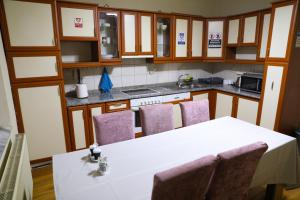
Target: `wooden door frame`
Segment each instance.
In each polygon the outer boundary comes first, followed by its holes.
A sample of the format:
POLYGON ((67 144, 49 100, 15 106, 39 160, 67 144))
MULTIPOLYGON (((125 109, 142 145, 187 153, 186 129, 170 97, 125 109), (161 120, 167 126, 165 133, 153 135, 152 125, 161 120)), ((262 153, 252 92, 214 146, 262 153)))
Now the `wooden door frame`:
POLYGON ((121 11, 121 19, 122 35, 121 33, 122 39, 121 38, 122 48, 122 56, 133 56, 138 55, 139 49, 139 31, 138 16, 138 12, 128 11, 121 11), (130 15, 134 15, 135 17, 135 52, 126 52, 125 49, 125 28, 124 15, 126 15, 126 14, 130 15))
POLYGON ((242 24, 242 16, 240 15, 236 15, 238 16, 231 16, 226 19, 226 23, 225 24, 227 28, 226 29, 227 33, 225 34, 227 35, 226 42, 226 47, 238 47, 240 43, 242 34, 241 32, 242 24), (229 22, 232 20, 239 20, 239 24, 238 33, 237 43, 234 43, 228 44, 229 30, 229 22))
POLYGON ((260 28, 259 30, 261 19, 260 21, 261 16, 260 12, 256 11, 253 12, 245 14, 242 15, 241 22, 241 28, 239 46, 257 46, 258 44, 258 39, 260 28), (245 19, 249 17, 254 17, 256 16, 257 18, 256 27, 255 40, 252 44, 252 42, 248 43, 244 43, 243 40, 244 39, 245 19))
POLYGON ((204 50, 205 42, 204 44, 205 38, 204 40, 205 36, 205 19, 201 17, 190 17, 190 38, 189 42, 190 40, 189 47, 190 53, 189 60, 200 61, 202 61, 204 56, 204 50), (193 56, 192 53, 193 53, 192 50, 193 45, 192 44, 193 39, 192 35, 193 31, 193 21, 202 21, 203 25, 202 26, 202 55, 200 56, 193 56))
POLYGON ((138 26, 139 38, 138 36, 139 44, 139 50, 138 54, 141 55, 153 55, 154 53, 154 39, 153 37, 154 33, 154 29, 153 25, 154 21, 154 17, 153 13, 143 12, 139 12, 138 15, 138 26), (151 19, 151 34, 150 32, 151 40, 151 51, 147 52, 142 52, 142 45, 141 40, 142 42, 141 25, 141 17, 143 16, 149 16, 151 19))

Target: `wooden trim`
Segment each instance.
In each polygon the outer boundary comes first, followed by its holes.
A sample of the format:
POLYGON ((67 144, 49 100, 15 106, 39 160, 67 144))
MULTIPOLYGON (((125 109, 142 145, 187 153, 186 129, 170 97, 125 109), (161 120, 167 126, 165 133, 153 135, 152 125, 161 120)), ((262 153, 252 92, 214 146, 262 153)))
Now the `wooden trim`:
POLYGON ((194 100, 194 96, 198 95, 207 94, 208 94, 209 105, 210 119, 215 119, 216 102, 216 92, 213 90, 203 90, 205 91, 201 91, 191 92, 191 100, 194 100))
POLYGON ((139 41, 139 53, 137 54, 142 55, 153 55, 154 53, 154 44, 153 40, 154 30, 153 26, 154 20, 154 15, 151 13, 140 12, 139 14, 138 12, 138 23, 139 27, 138 25, 139 39, 138 37, 139 41), (142 52, 142 44, 141 40, 142 42, 141 25, 141 17, 143 16, 147 16, 151 17, 151 35, 150 33, 151 37, 151 51, 147 52, 142 52))
MULTIPOLYGON (((100 13, 103 12, 107 13, 108 12, 113 12, 117 14, 117 24, 118 28, 117 32, 118 42, 118 56, 117 58, 109 59, 102 59, 101 56, 101 39, 99 39, 99 57, 100 63, 105 63, 106 66, 108 62, 109 64, 114 63, 120 64, 122 59, 121 58, 121 30, 121 13, 118 11, 107 8, 106 9, 102 8, 104 9, 98 9, 98 17, 97 21, 101 19, 100 13)), ((101 38, 101 32, 99 31, 99 38, 101 38)), ((100 30, 100 24, 99 26, 99 30, 100 30)))
POLYGON ((62 63, 62 68, 66 69, 71 68, 84 68, 95 67, 99 67, 103 65, 102 63, 96 62, 77 62, 75 63, 62 63))
POLYGON ((175 60, 181 60, 179 61, 187 60, 192 56, 190 55, 191 49, 191 31, 190 33, 191 29, 190 27, 191 25, 190 17, 184 16, 174 16, 174 23, 173 40, 173 47, 174 53, 173 51, 174 59, 175 60), (186 42, 187 48, 186 57, 176 57, 176 48, 177 38, 176 31, 177 23, 177 19, 187 20, 187 35, 186 42))
POLYGON ((84 148, 88 148, 90 144, 90 140, 89 129, 88 119, 87 106, 78 106, 74 107, 69 107, 68 110, 69 127, 70 133, 70 138, 71 142, 72 150, 78 150, 81 148, 77 149, 76 147, 75 134, 73 118, 72 114, 74 111, 78 111, 82 110, 83 114, 83 118, 84 124, 85 133, 86 147, 84 148))
POLYGON ((282 1, 275 3, 273 3, 272 7, 271 18, 270 22, 269 33, 267 49, 266 61, 269 62, 288 62, 290 58, 292 47, 293 43, 292 45, 293 38, 295 34, 296 13, 296 12, 298 9, 298 1, 294 0, 290 0, 288 1, 282 1), (291 20, 291 24, 288 38, 288 42, 286 51, 286 55, 285 58, 279 58, 271 57, 269 56, 272 38, 274 21, 275 11, 277 8, 285 6, 289 6, 287 5, 293 5, 293 11, 291 20))
POLYGON ((87 4, 82 3, 66 2, 59 1, 58 4, 57 8, 58 12, 57 13, 58 18, 59 30, 60 40, 75 41, 98 41, 99 30, 98 27, 97 8, 97 5, 87 4), (61 8, 69 8, 80 9, 93 10, 94 20, 94 37, 90 37, 74 36, 64 36, 63 33, 62 21, 61 8))
POLYGON ((30 160, 30 164, 36 164, 46 162, 52 161, 52 157, 47 157, 45 158, 38 159, 32 160, 30 160))
POLYGON ((204 44, 205 38, 204 40, 205 36, 205 19, 204 19, 201 17, 190 17, 190 34, 189 39, 190 37, 189 44, 189 49, 190 53, 189 60, 196 60, 200 61, 202 60, 204 56, 203 57, 204 53, 204 49, 205 43, 204 44), (193 21, 201 21, 203 22, 203 26, 202 29, 203 27, 202 38, 202 55, 200 56, 193 56, 192 47, 193 47, 192 43, 193 39, 192 32, 193 34, 193 21))
MULTIPOLYGON (((267 47, 266 50, 266 54, 265 58, 260 58, 261 49, 262 41, 263 28, 264 22, 264 16, 267 14, 271 14, 271 9, 268 9, 261 12, 260 22, 259 33, 258 40, 257 55, 256 60, 259 61, 264 62, 266 58, 267 54, 267 47)), ((271 16, 270 18, 270 24, 271 22, 271 16)), ((270 25, 269 23, 269 27, 270 29, 270 25)), ((270 36, 270 33, 269 34, 270 36)))
POLYGON ((10 79, 12 83, 29 82, 47 81, 56 80, 62 80, 63 78, 63 73, 61 65, 61 58, 59 52, 55 51, 53 52, 8 52, 6 58, 7 56, 7 62, 10 79), (15 70, 13 60, 14 57, 42 57, 44 56, 56 56, 57 62, 57 71, 58 75, 56 76, 39 77, 23 78, 17 78, 15 74, 15 70))
POLYGON ((64 87, 63 81, 46 81, 48 82, 43 82, 25 83, 21 83, 13 84, 12 87, 12 91, 15 109, 17 121, 18 128, 18 132, 20 133, 24 133, 25 131, 22 116, 20 102, 19 96, 18 89, 23 88, 41 87, 48 86, 59 86, 60 90, 60 94, 62 114, 65 137, 66 148, 67 152, 71 151, 72 150, 70 140, 67 111, 65 96, 64 87))
POLYGON ((262 64, 266 63, 264 61, 250 60, 233 59, 232 59, 226 59, 225 61, 226 63, 237 64, 262 64))
POLYGON ((6 16, 4 6, 3 0, 0 0, 0 9, 2 10, 1 23, 2 30, 3 36, 3 40, 6 51, 49 51, 60 50, 60 44, 58 38, 59 38, 57 17, 56 6, 57 5, 55 0, 21 0, 19 1, 23 1, 35 3, 42 3, 49 4, 51 5, 53 24, 53 33, 55 42, 55 46, 11 46, 8 28, 6 16))
POLYGON ((143 132, 137 132, 139 133, 135 133, 135 138, 140 138, 145 136, 143 132))
POLYGON ((122 34, 121 33, 122 39, 122 56, 138 55, 139 49, 139 32, 138 13, 136 12, 122 11, 121 14, 121 18, 122 34), (135 17, 135 52, 126 52, 125 49, 125 25, 124 16, 126 15, 134 15, 135 17))
POLYGON ((168 102, 162 103, 165 104, 174 104, 172 105, 179 104, 181 102, 187 102, 192 100, 192 98, 188 99, 180 100, 168 102))
POLYGON ((237 118, 238 108, 239 98, 237 96, 233 96, 232 111, 232 117, 237 118))
POLYGON ((260 12, 252 12, 254 13, 244 14, 241 20, 241 25, 240 40, 239 45, 242 46, 257 46, 258 44, 259 29, 260 25, 260 16, 261 18, 260 12), (251 43, 252 42, 248 43, 243 42, 245 27, 245 19, 249 17, 254 17, 256 16, 257 18, 256 25, 255 42, 251 43))
POLYGON ((226 42, 227 40, 226 45, 228 47, 236 47, 240 44, 239 43, 241 40, 242 33, 241 32, 242 28, 241 30, 242 24, 242 18, 239 14, 239 16, 236 16, 228 17, 225 24, 227 28, 227 37, 226 42), (229 24, 231 20, 237 20, 237 19, 239 20, 239 24, 238 33, 237 43, 230 43, 230 44, 228 43, 229 31, 229 24))
POLYGON ((174 16, 167 14, 155 14, 154 17, 154 53, 154 57, 153 59, 154 63, 166 63, 172 61, 173 61, 173 41, 174 23, 174 16), (166 57, 157 57, 157 24, 158 18, 165 18, 170 20, 170 56, 166 57))
POLYGON ((128 100, 123 100, 121 101, 107 102, 105 105, 105 111, 106 113, 117 112, 127 110, 131 109, 130 108, 130 101, 128 100), (126 104, 126 108, 118 109, 111 110, 109 107, 112 106, 117 105, 119 104, 126 104))
POLYGON ((87 105, 87 111, 88 111, 87 115, 88 121, 89 137, 90 144, 94 144, 95 143, 94 138, 93 122, 92 113, 91 109, 96 108, 101 108, 102 113, 105 113, 105 103, 100 103, 102 104, 95 104, 87 105))

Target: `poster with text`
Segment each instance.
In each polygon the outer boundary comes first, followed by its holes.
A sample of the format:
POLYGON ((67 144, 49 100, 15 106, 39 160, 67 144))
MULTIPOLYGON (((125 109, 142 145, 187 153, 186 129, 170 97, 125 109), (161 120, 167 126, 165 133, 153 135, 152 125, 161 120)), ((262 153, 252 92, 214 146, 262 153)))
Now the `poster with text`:
POLYGON ((74 27, 77 28, 83 28, 83 18, 77 18, 77 16, 74 20, 74 27))
POLYGON ((220 33, 210 32, 208 36, 208 48, 221 48, 222 46, 222 34, 220 33))

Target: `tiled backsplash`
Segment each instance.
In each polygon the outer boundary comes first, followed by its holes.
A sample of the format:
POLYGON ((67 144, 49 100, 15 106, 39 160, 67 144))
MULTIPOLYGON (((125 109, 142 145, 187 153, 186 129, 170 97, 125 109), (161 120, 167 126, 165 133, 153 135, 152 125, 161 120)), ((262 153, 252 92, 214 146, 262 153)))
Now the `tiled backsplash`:
MULTIPOLYGON (((191 74, 195 79, 216 76, 222 77, 225 79, 236 80, 238 72, 250 72, 263 73, 263 65, 235 65, 219 63, 181 63, 159 64, 146 63, 144 59, 129 59, 123 60, 123 64, 119 66, 107 67, 111 79, 113 83, 113 87, 121 87, 139 85, 143 85, 177 81, 178 77, 182 74, 191 74)), ((91 90, 97 89, 101 78, 103 67, 95 68, 80 69, 81 78, 81 82, 87 84, 88 89, 91 90)), ((64 70, 65 90, 67 92, 75 89, 75 85, 77 81, 77 77, 76 70, 68 69, 64 70)))

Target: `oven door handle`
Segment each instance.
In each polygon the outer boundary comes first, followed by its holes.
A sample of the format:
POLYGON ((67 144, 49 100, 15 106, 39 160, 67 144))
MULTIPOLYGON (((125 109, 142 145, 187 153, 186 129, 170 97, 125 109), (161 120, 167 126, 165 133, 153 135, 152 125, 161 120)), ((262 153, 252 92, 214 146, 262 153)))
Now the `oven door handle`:
POLYGON ((131 107, 131 110, 134 111, 139 111, 139 107, 131 107))

